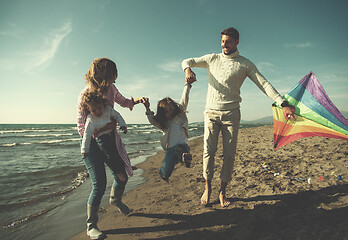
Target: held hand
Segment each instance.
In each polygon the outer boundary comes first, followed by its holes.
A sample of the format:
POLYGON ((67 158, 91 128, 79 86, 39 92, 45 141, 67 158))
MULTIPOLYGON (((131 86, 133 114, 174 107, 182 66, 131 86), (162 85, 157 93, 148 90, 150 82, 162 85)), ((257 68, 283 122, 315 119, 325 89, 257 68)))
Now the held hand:
POLYGON ((196 74, 191 70, 192 69, 188 67, 188 68, 185 69, 185 79, 188 84, 192 84, 193 82, 197 81, 196 76, 196 74))
POLYGON ((82 153, 83 158, 84 157, 87 157, 88 155, 88 153, 82 153))
POLYGON ((143 97, 139 97, 135 99, 134 100, 134 105, 138 104, 139 103, 144 103, 146 100, 147 99, 149 98, 143 97))
POLYGON ((121 126, 120 128, 123 132, 125 135, 127 132, 127 127, 125 126, 121 126))
POLYGON ((96 129, 93 134, 93 136, 97 137, 101 131, 99 130, 101 129, 96 129))
POLYGON ((150 105, 149 98, 144 98, 145 101, 143 102, 144 106, 148 112, 149 110, 150 112, 150 105))
POLYGON ((98 136, 99 133, 109 130, 112 130, 116 128, 117 124, 117 123, 115 119, 111 119, 111 122, 109 123, 105 126, 101 128, 95 130, 93 134, 94 136, 98 136))
POLYGON ((293 106, 286 106, 288 107, 283 107, 283 112, 285 119, 287 119, 291 118, 292 120, 296 120, 294 116, 295 111, 295 107, 293 106))
POLYGON ((145 97, 142 97, 141 99, 141 103, 145 104, 146 102, 149 103, 149 98, 145 97))

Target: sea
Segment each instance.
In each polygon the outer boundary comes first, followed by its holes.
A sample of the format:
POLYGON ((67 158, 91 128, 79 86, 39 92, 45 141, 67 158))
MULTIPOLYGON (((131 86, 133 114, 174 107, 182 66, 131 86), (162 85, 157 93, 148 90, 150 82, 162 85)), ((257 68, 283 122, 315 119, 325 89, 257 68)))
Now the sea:
MULTIPOLYGON (((91 190, 91 183, 80 153, 80 138, 75 124, 0 124, 0 233, 1 239, 42 240, 52 239, 57 240, 63 240, 68 239, 76 234, 85 230, 86 212, 86 203, 91 190)), ((160 141, 162 132, 149 124, 129 124, 127 134, 120 134, 133 165, 143 162, 150 156, 161 150, 160 141)), ((127 183, 126 192, 141 186, 146 180, 142 177, 143 169, 137 169, 127 183)), ((203 123, 189 123, 189 130, 190 139, 203 135, 203 123)), ((104 196, 101 206, 107 206, 109 190, 111 188, 113 179, 109 171, 107 171, 107 191, 104 196)), ((243 125, 241 127, 251 127, 256 125, 243 125)))

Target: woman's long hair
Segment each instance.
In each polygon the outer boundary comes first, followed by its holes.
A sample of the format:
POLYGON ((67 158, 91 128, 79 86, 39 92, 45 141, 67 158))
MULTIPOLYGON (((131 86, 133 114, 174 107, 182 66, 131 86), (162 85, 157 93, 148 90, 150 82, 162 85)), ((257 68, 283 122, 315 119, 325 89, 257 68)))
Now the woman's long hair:
POLYGON ((168 97, 166 97, 159 101, 157 107, 157 112, 155 116, 154 115, 155 120, 159 123, 161 128, 164 129, 168 127, 167 125, 169 121, 170 120, 174 119, 177 115, 184 113, 184 111, 180 106, 180 105, 170 98, 168 97), (172 110, 172 112, 171 116, 167 117, 167 111, 169 111, 172 110))
POLYGON ((94 60, 93 61, 88 71, 85 76, 86 81, 92 90, 98 90, 104 93, 107 91, 108 87, 112 84, 111 80, 115 77, 117 78, 118 74, 117 68, 115 62, 109 59, 105 58, 98 58, 94 60))

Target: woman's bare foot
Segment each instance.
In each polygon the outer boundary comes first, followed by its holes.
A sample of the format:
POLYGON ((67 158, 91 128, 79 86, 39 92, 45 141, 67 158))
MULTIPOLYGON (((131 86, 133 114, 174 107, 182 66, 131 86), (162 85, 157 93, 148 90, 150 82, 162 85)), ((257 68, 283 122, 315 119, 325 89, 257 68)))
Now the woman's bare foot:
POLYGON ((220 190, 219 195, 220 205, 223 207, 228 207, 230 205, 230 201, 227 200, 226 195, 226 194, 221 191, 220 190))

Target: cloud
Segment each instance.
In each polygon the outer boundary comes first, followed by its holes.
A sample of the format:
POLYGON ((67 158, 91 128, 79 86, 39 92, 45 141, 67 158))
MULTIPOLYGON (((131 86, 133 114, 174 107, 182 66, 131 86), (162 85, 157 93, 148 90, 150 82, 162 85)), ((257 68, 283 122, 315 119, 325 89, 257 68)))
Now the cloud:
POLYGON ((11 70, 15 69, 16 64, 15 61, 14 61, 10 59, 0 59, 0 70, 11 70))
MULTIPOLYGON (((5 58, 0 59, 0 70, 11 70, 15 69, 19 67, 23 70, 28 73, 32 72, 33 70, 42 69, 48 66, 54 57, 63 41, 72 31, 72 22, 67 20, 61 27, 51 30, 50 33, 43 33, 43 35, 47 35, 49 37, 44 38, 43 42, 37 43, 42 48, 38 49, 29 48, 12 56, 8 56, 5 58)), ((20 30, 14 30, 11 35, 8 31, 7 35, 18 36, 23 32, 20 30)), ((4 31, 0 31, 0 35, 6 34, 4 31)), ((12 53, 14 54, 14 50, 12 53)), ((15 24, 12 25, 15 26, 15 24)))
POLYGON ((105 23, 105 22, 101 22, 93 31, 95 33, 97 33, 104 27, 105 23))
POLYGON ((338 74, 324 74, 320 75, 320 81, 323 85, 323 83, 330 85, 332 85, 332 83, 339 84, 342 86, 344 86, 348 87, 348 83, 347 78, 348 78, 347 74, 336 73, 338 74))
POLYGON ((262 73, 262 71, 275 72, 274 67, 275 65, 271 63, 267 62, 261 62, 257 63, 258 70, 259 69, 262 73))
POLYGON ((49 37, 45 39, 45 45, 44 49, 41 50, 37 50, 29 52, 28 55, 32 64, 29 65, 29 71, 34 68, 43 68, 48 66, 51 61, 54 57, 58 49, 62 42, 69 34, 72 30, 72 25, 71 21, 67 21, 62 27, 55 29, 53 29, 49 37))
POLYGON ((345 93, 336 93, 338 94, 331 95, 330 98, 335 99, 348 99, 348 95, 345 93))
POLYGON ((169 96, 175 99, 180 99, 182 91, 184 84, 184 80, 181 81, 174 77, 170 77, 163 75, 157 75, 145 77, 143 76, 137 75, 135 76, 129 76, 128 79, 133 79, 130 81, 123 81, 122 79, 116 80, 116 85, 122 94, 127 97, 131 96, 136 97, 144 96, 148 97, 154 101, 156 101, 165 97, 169 96))
POLYGON ((314 45, 308 41, 304 43, 285 43, 284 46, 286 48, 304 48, 313 47, 314 45))
POLYGON ((110 0, 106 0, 100 3, 100 11, 102 12, 108 9, 109 6, 111 2, 110 0))
POLYGON ((18 28, 18 26, 16 24, 12 23, 8 23, 8 28, 9 26, 10 30, 0 30, 0 36, 12 36, 16 37, 20 35, 24 32, 22 29, 18 28))
POLYGON ((181 61, 169 61, 158 65, 159 68, 165 71, 172 72, 182 72, 181 65, 181 61))

